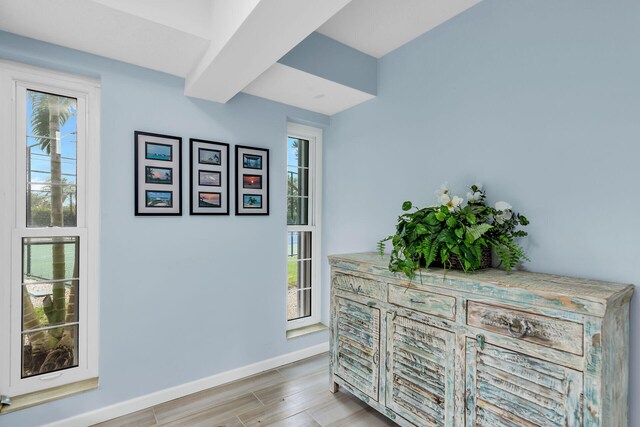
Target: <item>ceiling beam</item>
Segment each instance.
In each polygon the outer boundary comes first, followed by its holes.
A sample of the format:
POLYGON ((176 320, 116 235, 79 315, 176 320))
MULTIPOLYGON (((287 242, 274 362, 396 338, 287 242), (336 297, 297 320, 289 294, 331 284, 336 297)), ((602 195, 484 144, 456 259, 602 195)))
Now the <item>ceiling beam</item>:
POLYGON ((187 76, 185 83, 185 95, 217 102, 225 103, 248 85, 327 20, 352 0, 214 0, 212 10, 212 30, 215 34, 214 40, 203 57, 187 76))

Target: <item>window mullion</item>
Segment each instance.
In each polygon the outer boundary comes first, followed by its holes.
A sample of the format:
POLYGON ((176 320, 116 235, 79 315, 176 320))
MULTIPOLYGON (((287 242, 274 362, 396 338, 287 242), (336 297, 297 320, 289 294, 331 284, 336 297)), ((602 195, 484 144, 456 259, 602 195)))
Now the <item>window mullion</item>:
POLYGON ((66 327, 79 325, 81 323, 78 321, 74 322, 70 322, 52 325, 46 326, 39 328, 27 330, 23 330, 21 333, 22 335, 31 334, 37 332, 45 331, 55 329, 64 328, 66 327))
POLYGON ((315 231, 315 226, 309 225, 288 225, 287 227, 287 231, 290 232, 311 232, 315 231))

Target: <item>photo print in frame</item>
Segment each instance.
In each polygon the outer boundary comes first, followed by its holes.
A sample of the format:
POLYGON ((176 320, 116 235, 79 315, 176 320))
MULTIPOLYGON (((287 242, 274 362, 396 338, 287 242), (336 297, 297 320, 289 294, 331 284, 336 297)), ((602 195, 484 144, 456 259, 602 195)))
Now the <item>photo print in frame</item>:
POLYGON ((190 215, 229 215, 229 144, 192 138, 190 142, 190 215))
POLYGON ((237 145, 235 148, 236 168, 236 177, 235 184, 236 196, 235 211, 236 215, 269 215, 269 150, 267 149, 237 145))
POLYGON ((182 138, 178 137, 139 131, 134 131, 134 143, 135 187, 134 191, 136 216, 182 216, 182 201, 181 186, 182 182, 181 167, 181 148, 182 138))

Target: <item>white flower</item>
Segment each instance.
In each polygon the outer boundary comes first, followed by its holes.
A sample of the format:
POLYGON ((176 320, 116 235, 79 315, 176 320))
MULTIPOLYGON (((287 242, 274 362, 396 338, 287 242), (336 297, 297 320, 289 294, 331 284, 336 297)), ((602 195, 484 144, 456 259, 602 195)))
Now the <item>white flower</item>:
POLYGON ((469 203, 473 203, 481 201, 482 195, 483 194, 479 191, 475 191, 477 192, 467 192, 467 198, 469 203))
POLYGON ((501 224, 505 221, 511 219, 513 214, 512 211, 512 206, 506 202, 502 201, 498 201, 500 202, 496 202, 494 206, 497 211, 501 211, 501 213, 495 217, 497 223, 501 224))
POLYGON ((448 207, 449 211, 454 211, 459 208, 459 207, 463 202, 464 201, 461 197, 455 196, 454 197, 450 199, 447 203, 443 204, 448 207))
POLYGON ((512 208, 512 207, 509 203, 502 201, 498 201, 500 202, 496 202, 494 206, 496 210, 500 211, 504 211, 511 210, 512 208))
POLYGON ((443 194, 438 197, 438 198, 440 205, 448 205, 451 201, 451 199, 449 195, 447 194, 443 194))
POLYGON ((448 184, 449 183, 445 182, 441 185, 440 189, 436 190, 435 193, 436 197, 440 200, 441 196, 446 195, 449 193, 448 184))
POLYGON ((458 208, 464 201, 464 199, 458 196, 454 196, 452 200, 452 204, 454 208, 458 208))

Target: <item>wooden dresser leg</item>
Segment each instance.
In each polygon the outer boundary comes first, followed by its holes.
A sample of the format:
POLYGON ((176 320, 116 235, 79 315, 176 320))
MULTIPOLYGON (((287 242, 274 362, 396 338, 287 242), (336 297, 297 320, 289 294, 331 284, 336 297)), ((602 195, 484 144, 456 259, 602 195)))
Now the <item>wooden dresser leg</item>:
POLYGON ((334 393, 338 392, 339 388, 339 385, 335 382, 332 381, 330 387, 329 391, 332 393, 334 393))

